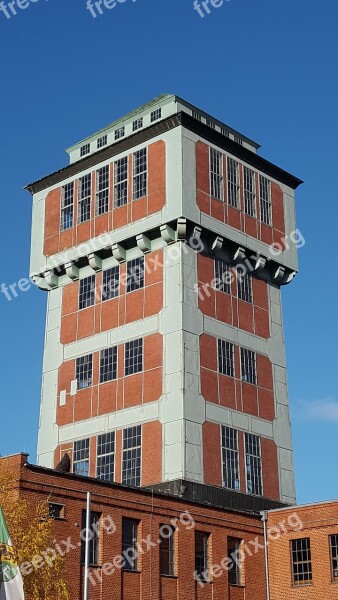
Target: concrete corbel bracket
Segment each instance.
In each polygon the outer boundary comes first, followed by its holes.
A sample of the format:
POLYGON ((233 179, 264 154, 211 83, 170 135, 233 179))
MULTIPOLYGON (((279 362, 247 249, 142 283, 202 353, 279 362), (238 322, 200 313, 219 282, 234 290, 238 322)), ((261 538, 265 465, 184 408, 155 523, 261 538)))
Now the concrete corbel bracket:
POLYGON ((116 243, 112 247, 112 252, 113 256, 118 263, 122 263, 122 262, 126 261, 126 251, 121 245, 116 243))
POLYGON ((263 270, 265 268, 267 260, 265 257, 261 256, 257 256, 254 260, 254 268, 255 272, 259 272, 263 270))
POLYGON ((58 278, 54 271, 55 270, 49 270, 44 273, 44 278, 49 288, 53 289, 58 287, 58 278))
POLYGON ((297 272, 295 271, 288 271, 285 275, 282 283, 285 284, 289 284, 294 278, 297 274, 297 272))
POLYGON ((165 243, 168 244, 175 242, 175 232, 169 225, 165 224, 166 225, 161 225, 160 228, 161 236, 165 243))
POLYGON ((68 277, 70 279, 73 281, 79 278, 79 271, 78 267, 76 267, 74 262, 72 261, 65 264, 65 270, 68 277))
POLYGON ((140 234, 136 236, 136 240, 138 248, 144 253, 147 253, 151 251, 151 242, 144 234, 140 234))
POLYGON ((98 271, 102 270, 102 261, 96 253, 90 253, 88 256, 88 258, 89 264, 93 271, 97 272, 98 271))
POLYGON ((273 278, 275 282, 280 282, 283 278, 285 274, 285 267, 281 266, 277 266, 273 273, 273 278))
POLYGON ((233 256, 233 260, 236 262, 240 262, 240 261, 244 260, 246 255, 245 248, 238 246, 234 252, 233 256))
POLYGON ((178 218, 177 223, 177 231, 176 233, 177 241, 183 241, 186 239, 187 225, 187 221, 186 219, 181 217, 182 218, 178 218))
POLYGON ((216 236, 212 242, 211 246, 211 250, 213 253, 217 253, 218 252, 222 249, 224 241, 224 238, 221 236, 216 236))

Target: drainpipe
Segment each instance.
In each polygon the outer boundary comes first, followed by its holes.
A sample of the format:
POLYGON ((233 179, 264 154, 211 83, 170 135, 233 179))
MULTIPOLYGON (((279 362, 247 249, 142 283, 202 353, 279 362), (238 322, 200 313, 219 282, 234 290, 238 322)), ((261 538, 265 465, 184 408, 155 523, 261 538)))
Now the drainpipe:
POLYGON ((268 553, 268 549, 267 528, 268 512, 266 511, 262 511, 261 514, 261 519, 263 523, 264 537, 264 542, 265 560, 266 582, 266 600, 270 600, 270 587, 269 572, 268 553))

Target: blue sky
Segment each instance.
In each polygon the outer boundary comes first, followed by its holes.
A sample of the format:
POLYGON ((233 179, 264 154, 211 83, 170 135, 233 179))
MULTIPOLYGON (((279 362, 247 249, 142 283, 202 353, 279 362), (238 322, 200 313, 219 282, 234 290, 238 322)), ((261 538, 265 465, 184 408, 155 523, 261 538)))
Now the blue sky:
MULTIPOLYGON (((86 8, 85 0, 37 0, 9 19, 0 11, 1 85, 1 162, 2 218, 0 282, 13 283, 27 275, 29 267, 31 197, 22 189, 25 184, 65 165, 68 159, 63 149, 102 127, 133 108, 163 92, 177 93, 262 144, 261 154, 306 181, 297 194, 298 225, 307 242, 300 252, 300 273, 294 282, 283 291, 285 331, 289 376, 289 391, 293 425, 298 501, 305 502, 338 497, 336 469, 338 416, 337 369, 337 277, 338 259, 335 247, 337 236, 337 147, 338 66, 337 33, 338 10, 336 0, 282 0, 229 0, 202 19, 193 8, 193 0, 127 0, 94 19, 86 8)), ((38 419, 46 295, 39 290, 31 289, 10 302, 0 293, 1 345, 1 422, 0 455, 26 450, 34 462, 38 419)))

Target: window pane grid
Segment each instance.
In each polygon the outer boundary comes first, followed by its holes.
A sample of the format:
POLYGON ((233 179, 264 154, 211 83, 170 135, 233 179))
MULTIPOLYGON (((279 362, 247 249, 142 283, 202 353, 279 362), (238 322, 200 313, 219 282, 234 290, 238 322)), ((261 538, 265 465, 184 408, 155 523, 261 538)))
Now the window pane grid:
POLYGON ((257 381, 256 368, 256 356, 255 352, 244 348, 240 348, 241 360, 241 377, 242 381, 256 385, 257 381))
POLYGON ((125 376, 137 373, 142 371, 143 367, 143 339, 139 338, 125 344, 125 376))
POLYGON ((292 564, 293 576, 293 584, 297 586, 310 584, 312 580, 312 566, 311 561, 310 538, 305 538, 303 539, 296 539, 291 541, 292 564))
POLYGON ((175 530, 173 526, 167 525, 161 525, 160 538, 161 545, 160 546, 160 575, 173 576, 175 575, 175 550, 174 546, 175 538, 175 530), (164 533, 162 533, 162 528, 164 533))
POLYGON ((209 556, 209 534, 207 533, 196 531, 195 534, 195 569, 196 577, 201 580, 204 581, 208 580, 209 556))
POLYGON ((62 187, 61 200, 61 231, 66 230, 72 227, 73 225, 74 198, 74 182, 72 182, 67 184, 62 187))
POLYGON ((84 440, 75 441, 73 449, 73 473, 80 475, 87 476, 89 475, 89 439, 82 439, 84 440))
POLYGON ((92 354, 77 358, 76 360, 76 369, 77 389, 83 389, 92 386, 92 354))
POLYGON ((216 199, 223 200, 223 158, 221 153, 213 148, 210 148, 210 169, 211 191, 211 196, 216 199))
POLYGON ((230 266, 219 259, 215 259, 215 289, 231 295, 231 277, 232 279, 231 273, 230 266))
POLYGON ((97 478, 102 480, 114 482, 114 468, 115 446, 115 432, 110 432, 105 434, 98 436, 97 445, 97 478))
POLYGON ((224 340, 218 339, 218 362, 219 372, 224 375, 226 375, 230 377, 234 377, 234 348, 233 344, 224 340))
POLYGON ((102 350, 100 354, 100 383, 107 382, 116 379, 117 375, 117 347, 113 347, 106 349, 102 350))
POLYGON ((239 466, 238 443, 238 431, 222 425, 222 447, 223 469, 223 486, 228 489, 239 490, 239 466))
POLYGON ((90 144, 88 143, 82 146, 81 145, 80 152, 80 156, 82 157, 90 153, 90 144))
POLYGON ((115 140, 117 140, 123 137, 124 137, 125 133, 125 127, 123 126, 115 130, 115 140))
POLYGON ((271 225, 271 192, 270 181, 266 178, 260 175, 260 217, 263 224, 271 225))
POLYGON ((78 223, 82 223, 90 219, 91 197, 91 174, 87 174, 79 179, 79 190, 78 213, 78 223))
POLYGON ((128 184, 128 161, 127 156, 123 158, 118 160, 114 164, 114 206, 119 207, 127 204, 128 184))
POLYGON ((250 273, 242 274, 241 275, 238 271, 237 276, 237 290, 238 298, 248 303, 252 303, 253 299, 252 288, 252 277, 250 273))
POLYGON ((133 259, 127 262, 127 293, 129 293, 144 287, 144 257, 138 257, 140 258, 133 259))
POLYGON ((104 271, 103 272, 102 297, 102 301, 106 301, 115 298, 119 295, 119 288, 120 266, 115 266, 111 268, 104 271))
POLYGON ((256 210, 255 209, 255 176, 254 172, 250 169, 244 166, 244 210, 246 214, 252 217, 255 217, 256 210))
POLYGON ((238 163, 233 159, 229 157, 227 159, 227 169, 228 191, 228 204, 234 208, 238 208, 239 202, 239 184, 238 163))
MULTIPOLYGON (((241 585, 242 581, 241 580, 241 562, 237 559, 238 560, 233 560, 229 566, 228 575, 228 580, 230 585, 241 585)), ((242 543, 242 540, 234 538, 228 538, 228 556, 230 557, 234 556, 238 557, 241 555, 240 551, 242 543)))
POLYGON ((106 165, 98 170, 96 174, 97 193, 96 194, 96 215, 98 216, 107 212, 109 208, 109 165, 106 165))
POLYGON ((139 487, 141 482, 141 425, 123 430, 123 450, 122 473, 122 484, 139 487))
POLYGON ((151 112, 151 122, 153 122, 161 118, 161 108, 160 108, 151 112))
POLYGON ((147 149, 145 148, 134 153, 133 158, 133 200, 138 199, 147 195, 147 149))
POLYGON ((107 135, 105 135, 98 138, 97 143, 97 148, 99 149, 107 145, 107 135))
POLYGON ((333 581, 338 582, 338 534, 337 534, 330 536, 331 562, 332 560, 332 573, 333 581))
POLYGON ((133 131, 137 131, 138 129, 142 128, 143 124, 143 119, 142 117, 133 121, 133 131))
POLYGON ((260 438, 253 434, 245 433, 245 442, 246 464, 246 472, 247 492, 254 495, 261 496, 262 494, 262 484, 261 459, 260 438))
POLYGON ((79 310, 89 307, 95 304, 95 275, 85 278, 80 280, 79 287, 79 310))

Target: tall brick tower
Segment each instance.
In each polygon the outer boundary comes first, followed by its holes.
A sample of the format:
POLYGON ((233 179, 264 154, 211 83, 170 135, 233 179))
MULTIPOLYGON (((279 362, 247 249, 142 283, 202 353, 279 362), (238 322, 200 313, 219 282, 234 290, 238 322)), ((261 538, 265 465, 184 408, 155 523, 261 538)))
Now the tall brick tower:
POLYGON ((39 464, 53 468, 66 452, 70 453, 73 472, 142 487, 179 479, 226 488, 232 492, 293 503, 295 498, 291 434, 288 403, 280 287, 291 281, 297 270, 296 247, 290 241, 295 230, 294 191, 301 181, 257 155, 258 144, 178 97, 164 94, 68 149, 70 165, 28 186, 33 198, 31 273, 38 287, 48 292, 48 299, 38 451, 39 464))

